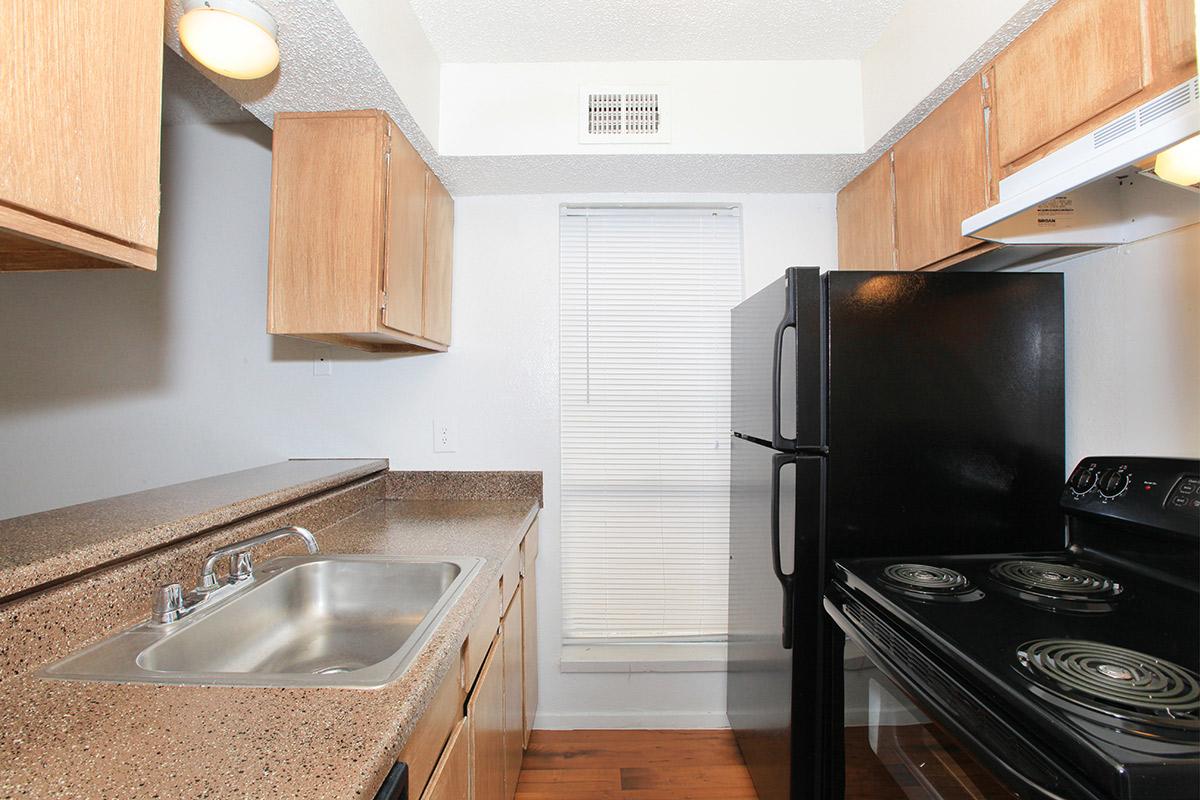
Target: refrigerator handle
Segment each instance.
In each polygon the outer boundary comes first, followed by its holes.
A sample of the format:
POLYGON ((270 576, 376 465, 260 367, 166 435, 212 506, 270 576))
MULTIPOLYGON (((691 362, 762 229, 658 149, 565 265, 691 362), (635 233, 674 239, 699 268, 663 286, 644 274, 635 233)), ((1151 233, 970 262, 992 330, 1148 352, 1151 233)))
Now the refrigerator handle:
POLYGON ((785 304, 785 314, 775 333, 772 375, 773 380, 772 397, 772 447, 776 449, 795 449, 797 445, 796 440, 783 437, 781 431, 782 351, 785 332, 789 328, 795 329, 797 315, 789 281, 787 285, 788 289, 785 304))
POLYGON ((782 648, 790 650, 793 644, 793 573, 784 573, 782 569, 780 549, 780 521, 779 517, 780 499, 780 474, 784 465, 795 463, 795 457, 789 454, 775 454, 772 461, 771 502, 771 539, 773 570, 783 589, 783 609, 782 648))

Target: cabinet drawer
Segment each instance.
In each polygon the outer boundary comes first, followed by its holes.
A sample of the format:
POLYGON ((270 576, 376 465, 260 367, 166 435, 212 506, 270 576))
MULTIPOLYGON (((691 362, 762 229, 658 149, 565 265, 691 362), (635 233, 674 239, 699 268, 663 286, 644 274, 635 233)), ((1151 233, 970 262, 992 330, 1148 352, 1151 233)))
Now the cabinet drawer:
POLYGON ((501 608, 507 610, 515 593, 522 573, 523 559, 522 550, 520 546, 516 544, 505 558, 501 568, 500 585, 501 608))
POLYGON ((463 706, 465 698, 460 683, 461 663, 456 658, 454 663, 437 689, 434 696, 399 755, 398 760, 408 765, 409 787, 410 797, 417 798, 421 796, 447 741, 456 725, 463 718, 463 706))
POLYGON ((499 591, 487 591, 481 602, 481 606, 467 638, 463 651, 464 685, 468 690, 473 686, 499 628, 501 609, 501 597, 499 591))
POLYGON ((537 519, 535 519, 525 536, 521 544, 522 558, 521 576, 525 576, 531 573, 535 561, 537 557, 539 546, 539 524, 537 519))

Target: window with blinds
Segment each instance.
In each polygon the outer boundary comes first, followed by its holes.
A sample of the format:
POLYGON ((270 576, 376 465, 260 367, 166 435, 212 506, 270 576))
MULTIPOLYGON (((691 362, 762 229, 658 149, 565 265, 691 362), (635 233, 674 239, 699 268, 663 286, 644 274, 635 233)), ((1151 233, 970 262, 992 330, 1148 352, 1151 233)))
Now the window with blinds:
POLYGON ((560 309, 563 600, 565 642, 714 640, 726 634, 730 396, 730 310, 742 296, 741 219, 737 208, 563 208, 560 235, 561 304, 560 309))

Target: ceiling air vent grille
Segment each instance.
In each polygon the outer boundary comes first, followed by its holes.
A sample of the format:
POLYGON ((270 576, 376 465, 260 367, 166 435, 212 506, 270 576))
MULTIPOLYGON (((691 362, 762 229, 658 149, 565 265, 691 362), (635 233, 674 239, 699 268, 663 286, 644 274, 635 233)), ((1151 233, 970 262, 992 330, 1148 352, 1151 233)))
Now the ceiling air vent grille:
POLYGON ((615 144, 668 142, 669 138, 663 93, 657 88, 633 88, 589 87, 580 91, 580 141, 584 143, 610 143, 615 144))

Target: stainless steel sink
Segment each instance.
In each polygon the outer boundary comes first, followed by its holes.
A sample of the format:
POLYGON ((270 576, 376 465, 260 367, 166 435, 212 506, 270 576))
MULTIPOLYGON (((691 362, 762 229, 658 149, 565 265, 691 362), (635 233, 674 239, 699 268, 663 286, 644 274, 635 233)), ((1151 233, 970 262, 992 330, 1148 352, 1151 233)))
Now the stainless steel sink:
POLYGON ((249 583, 170 625, 144 622, 44 668, 42 676, 53 679, 174 684, 374 688, 398 678, 483 562, 475 558, 437 559, 316 555, 273 559, 259 567, 249 583))

